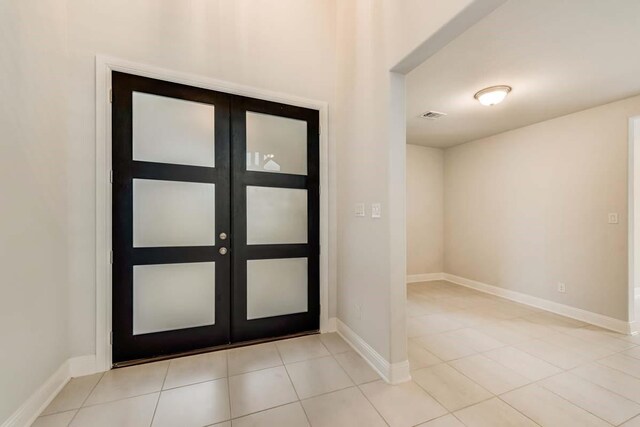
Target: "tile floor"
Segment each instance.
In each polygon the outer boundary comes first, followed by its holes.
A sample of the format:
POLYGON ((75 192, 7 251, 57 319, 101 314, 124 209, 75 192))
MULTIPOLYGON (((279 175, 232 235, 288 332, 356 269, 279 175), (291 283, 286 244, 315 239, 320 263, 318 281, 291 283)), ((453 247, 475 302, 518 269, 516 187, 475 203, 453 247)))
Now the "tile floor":
POLYGON ((336 334, 305 337, 115 370, 106 373, 73 379, 35 422, 35 427, 82 426, 98 427, 105 426, 253 427, 264 426, 406 426, 437 427, 558 426, 640 426, 640 338, 621 335, 442 281, 408 285, 407 324, 412 381, 398 386, 389 386, 336 334))

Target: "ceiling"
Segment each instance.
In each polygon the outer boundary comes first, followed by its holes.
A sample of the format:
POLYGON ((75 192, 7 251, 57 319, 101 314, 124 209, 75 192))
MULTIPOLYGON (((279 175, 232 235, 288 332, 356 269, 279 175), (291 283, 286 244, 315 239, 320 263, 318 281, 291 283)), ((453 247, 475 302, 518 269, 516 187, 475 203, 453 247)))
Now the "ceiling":
POLYGON ((628 97, 640 93, 640 0, 510 0, 450 43, 407 75, 407 143, 433 147, 448 147, 628 97), (482 106, 472 97, 479 89, 500 84, 512 85, 513 90, 504 102, 492 107, 482 106), (437 120, 422 119, 417 116, 429 109, 449 114, 437 120))

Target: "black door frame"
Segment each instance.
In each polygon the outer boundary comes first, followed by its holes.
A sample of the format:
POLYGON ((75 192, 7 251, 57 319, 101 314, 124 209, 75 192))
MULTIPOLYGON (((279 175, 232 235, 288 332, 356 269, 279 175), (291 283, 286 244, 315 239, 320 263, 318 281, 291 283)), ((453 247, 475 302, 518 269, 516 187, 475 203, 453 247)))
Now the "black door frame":
POLYGON ((113 71, 112 160, 113 176, 112 199, 112 239, 113 255, 112 278, 112 364, 152 357, 180 353, 227 344, 318 330, 320 325, 320 284, 319 235, 320 213, 319 186, 319 111, 224 93, 206 89, 113 71), (216 283, 236 283, 235 287, 216 286, 216 325, 132 336, 133 266, 161 263, 216 261, 216 283), (193 247, 132 248, 132 182, 133 178, 212 183, 216 185, 216 207, 230 203, 230 209, 216 209, 216 246, 193 247), (132 91, 143 92, 215 105, 216 123, 215 168, 132 161, 131 95, 132 91), (246 110, 307 120, 308 126, 308 176, 245 171, 244 116, 246 110), (247 321, 246 316, 246 264, 239 260, 277 258, 307 257, 309 268, 308 312, 247 321), (302 188, 308 190, 308 243, 303 245, 254 245, 239 244, 246 235, 246 197, 243 189, 247 184, 283 188, 302 188), (218 232, 231 229, 231 239, 221 243, 218 232), (233 257, 218 255, 218 248, 225 243, 233 257), (243 221, 233 221, 231 217, 232 208, 240 216, 243 221), (127 304, 113 304, 114 301, 127 301, 127 304), (235 182, 231 189, 231 169, 235 182), (186 329, 189 334, 188 340, 183 339, 186 329), (231 141, 236 141, 236 149, 231 148, 231 141))

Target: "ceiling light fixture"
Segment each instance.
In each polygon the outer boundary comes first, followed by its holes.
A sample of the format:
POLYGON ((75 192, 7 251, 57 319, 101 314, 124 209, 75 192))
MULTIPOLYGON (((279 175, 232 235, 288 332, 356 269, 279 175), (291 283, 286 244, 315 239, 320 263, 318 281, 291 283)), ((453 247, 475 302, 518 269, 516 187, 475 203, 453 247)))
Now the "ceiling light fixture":
POLYGON ((502 85, 498 86, 494 86, 483 89, 477 92, 474 96, 482 105, 488 106, 492 106, 497 104, 501 102, 505 99, 507 95, 512 89, 510 86, 502 85))

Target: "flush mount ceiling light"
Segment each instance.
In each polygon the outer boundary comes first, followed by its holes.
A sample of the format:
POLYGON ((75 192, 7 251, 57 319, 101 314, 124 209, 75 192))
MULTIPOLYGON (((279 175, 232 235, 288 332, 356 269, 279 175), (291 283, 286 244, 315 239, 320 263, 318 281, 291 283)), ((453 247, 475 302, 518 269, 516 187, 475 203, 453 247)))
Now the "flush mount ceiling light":
POLYGON ((501 102, 505 99, 507 95, 512 89, 510 86, 502 85, 498 86, 494 86, 483 89, 477 92, 474 96, 482 105, 488 106, 492 106, 497 104, 501 102))

